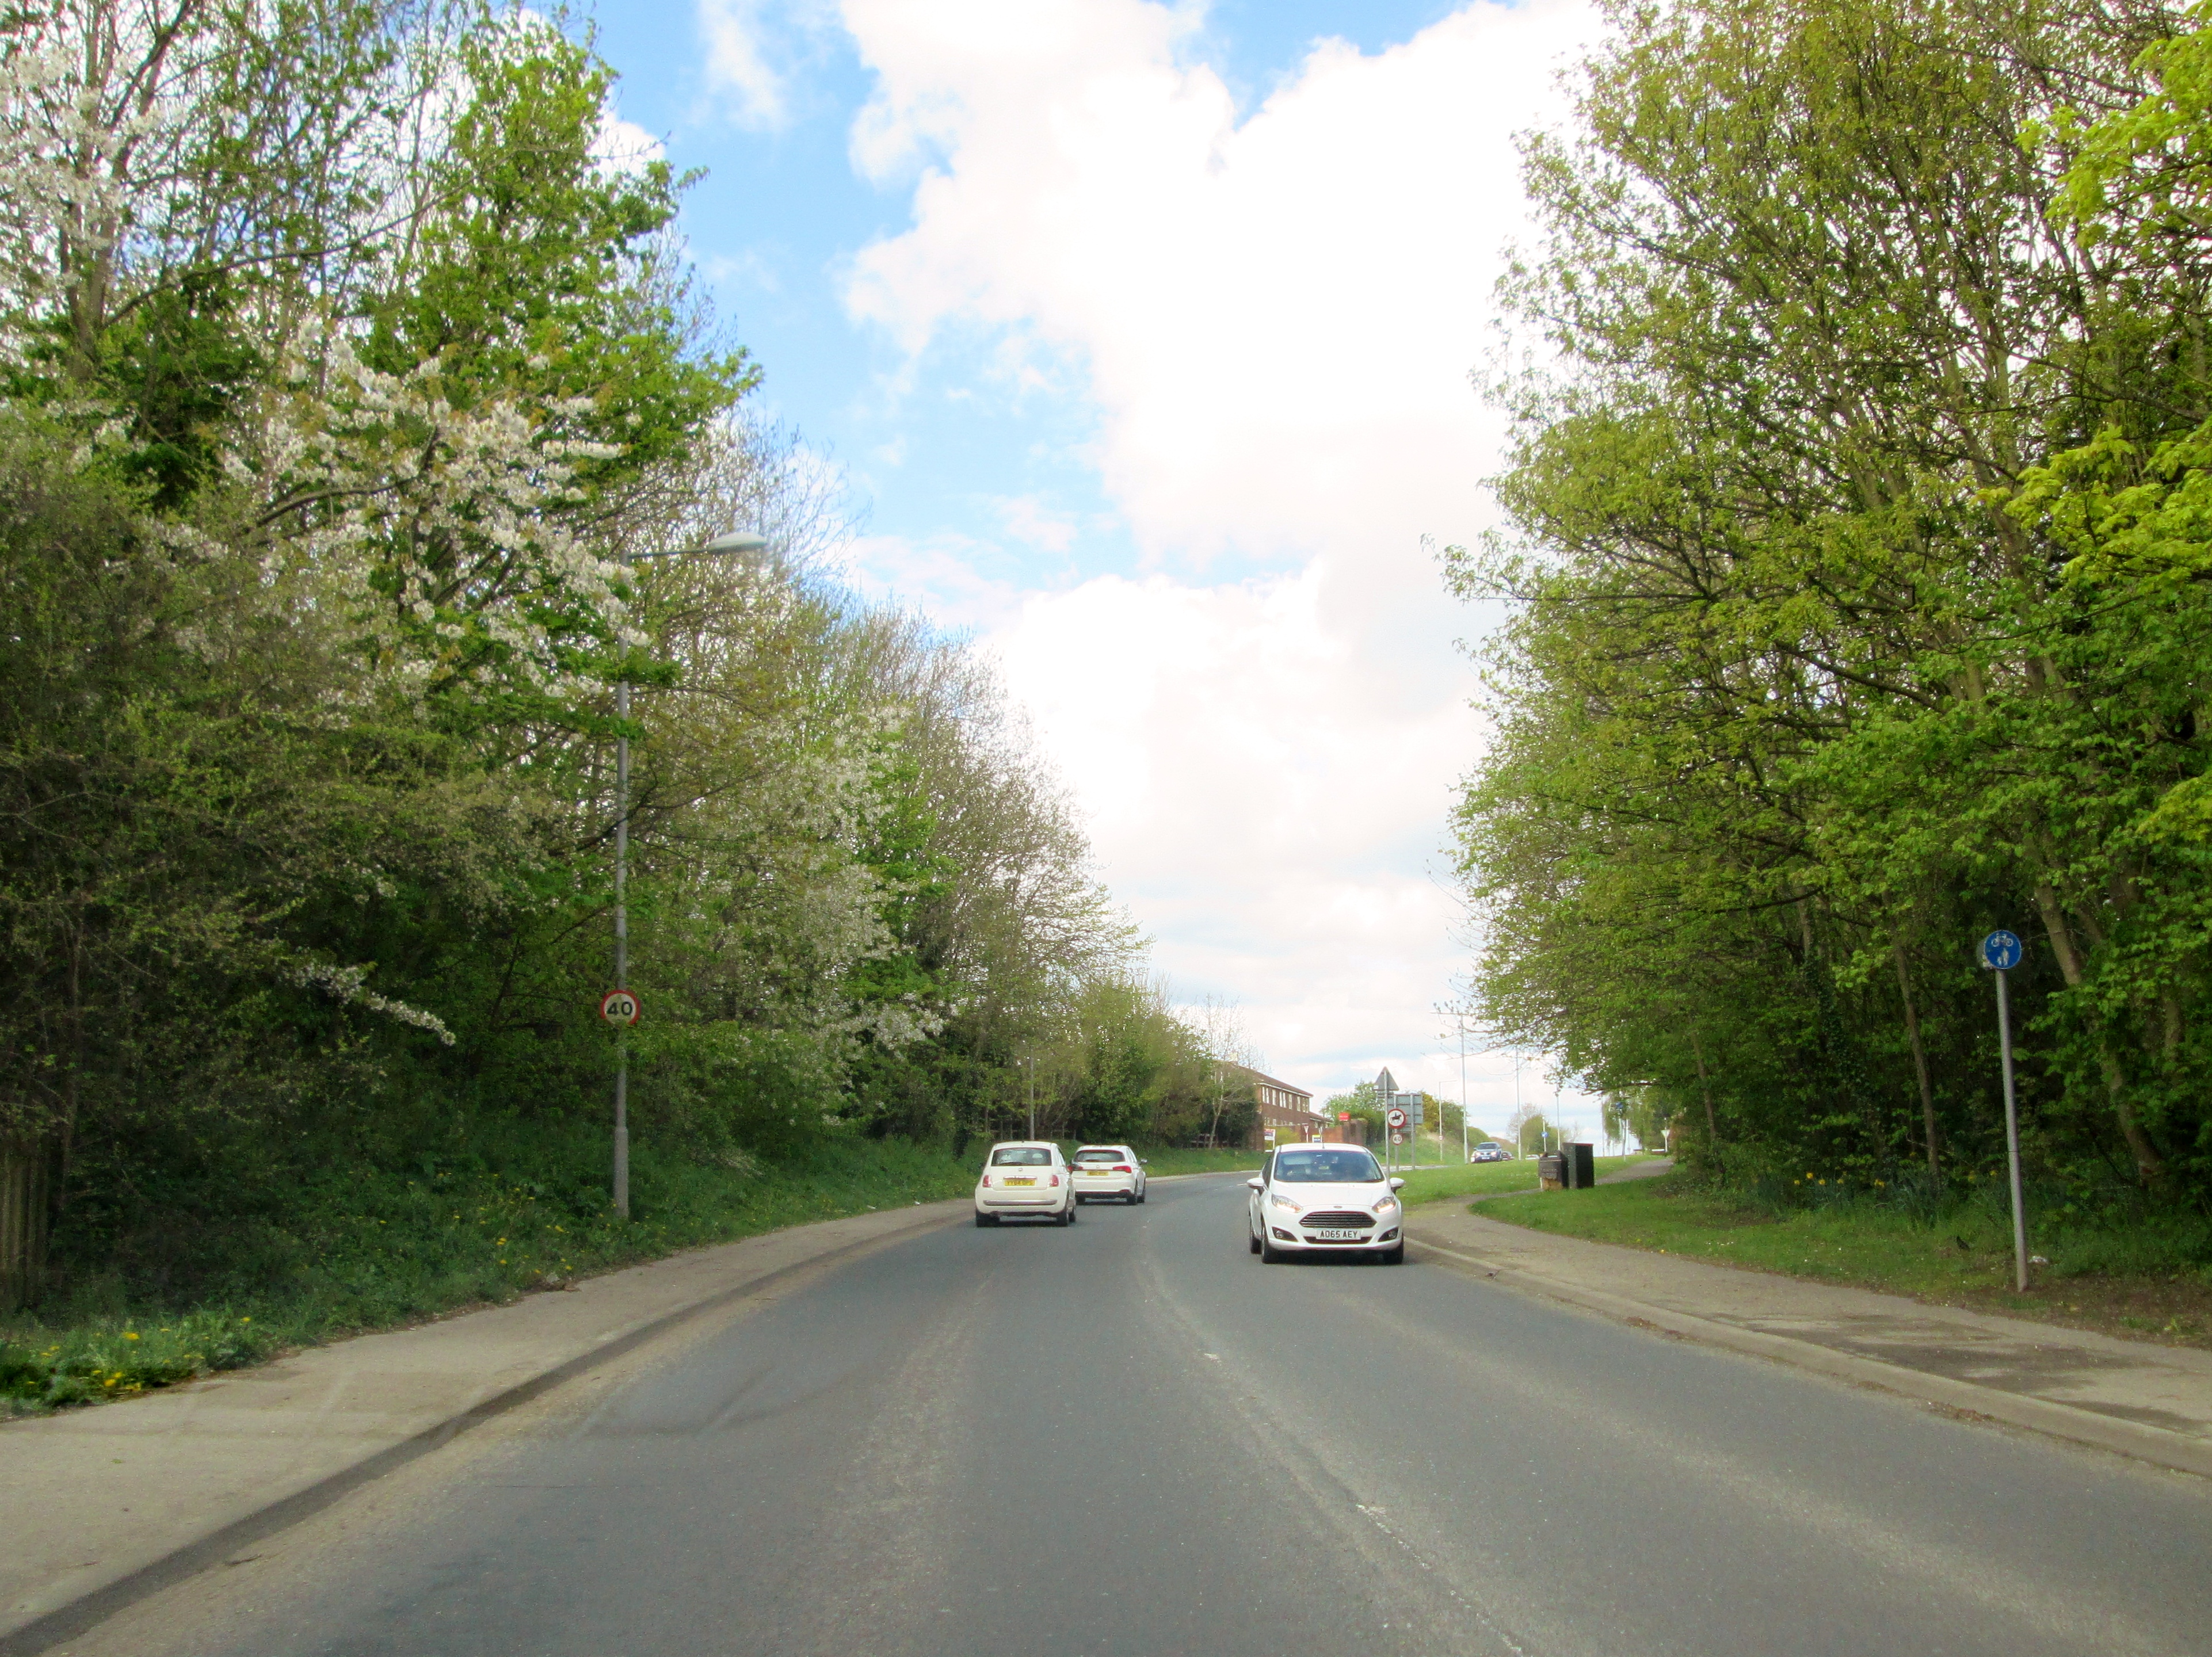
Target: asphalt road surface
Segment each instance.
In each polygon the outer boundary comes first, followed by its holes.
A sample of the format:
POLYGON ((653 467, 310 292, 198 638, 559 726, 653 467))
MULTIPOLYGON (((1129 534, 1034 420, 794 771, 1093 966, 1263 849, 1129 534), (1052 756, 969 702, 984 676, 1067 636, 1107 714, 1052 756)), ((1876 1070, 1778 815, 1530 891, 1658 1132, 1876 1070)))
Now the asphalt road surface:
POLYGON ((1237 1181, 1161 1183, 1144 1208, 1087 1207, 1077 1226, 936 1230, 790 1284, 720 1325, 569 1387, 392 1476, 241 1560, 143 1603, 68 1648, 83 1654, 718 1657, 721 1654, 1269 1654, 1269 1657, 1382 1657, 1382 1654, 2212 1654, 2212 1494, 2204 1483, 1968 1423, 1759 1362, 1682 1344, 1425 1266, 1264 1265, 1247 1253, 1237 1181))

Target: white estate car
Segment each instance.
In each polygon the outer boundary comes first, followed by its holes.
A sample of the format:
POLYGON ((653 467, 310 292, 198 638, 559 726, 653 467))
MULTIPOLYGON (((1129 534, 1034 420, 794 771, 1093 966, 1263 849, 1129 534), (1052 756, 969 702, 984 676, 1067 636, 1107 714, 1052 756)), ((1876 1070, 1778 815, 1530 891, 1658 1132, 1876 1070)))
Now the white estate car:
POLYGON ((993 1146, 975 1192, 976 1226, 995 1225, 1004 1217, 1042 1217, 1064 1226, 1073 1223, 1078 1207, 1073 1173, 1057 1145, 1050 1142, 1006 1142, 993 1146))
POLYGON ((1272 1154, 1260 1175, 1249 1180, 1248 1219, 1251 1252, 1272 1264, 1293 1253, 1362 1250, 1388 1264, 1400 1264, 1404 1259, 1403 1210, 1397 1193, 1406 1181, 1386 1177, 1371 1153, 1358 1145, 1315 1145, 1283 1148, 1272 1154))
POLYGON ((1073 1153, 1073 1161, 1078 1201, 1117 1198, 1128 1205, 1145 1202, 1147 1180, 1145 1164, 1127 1145, 1083 1145, 1073 1153))

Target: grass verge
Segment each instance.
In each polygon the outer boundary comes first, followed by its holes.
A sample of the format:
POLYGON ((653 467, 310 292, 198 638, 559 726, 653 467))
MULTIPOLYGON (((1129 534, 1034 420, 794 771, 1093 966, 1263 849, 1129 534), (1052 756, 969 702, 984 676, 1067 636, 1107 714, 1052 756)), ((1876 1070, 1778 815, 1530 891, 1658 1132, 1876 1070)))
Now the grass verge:
POLYGON ((1564 1235, 2057 1323, 2130 1338, 2212 1349, 2212 1266, 2203 1263, 2203 1236, 2194 1222, 2145 1222, 2133 1227, 2045 1225, 2032 1247, 2050 1259, 2024 1296, 2014 1290, 2009 1223, 1994 1202, 1971 1199, 1929 1220, 1862 1199, 1778 1213, 1727 1193, 1690 1187, 1678 1177, 1662 1177, 1585 1191, 1501 1197, 1480 1205, 1482 1217, 1564 1235))
MULTIPOLYGON (((1409 1205, 1468 1195, 1492 1198, 1511 1193, 1534 1193, 1538 1182, 1537 1163, 1531 1158, 1510 1162, 1418 1169, 1408 1175, 1404 1197, 1409 1205)), ((1651 1159, 1640 1156, 1596 1158, 1595 1169, 1600 1178, 1618 1168, 1651 1159)))

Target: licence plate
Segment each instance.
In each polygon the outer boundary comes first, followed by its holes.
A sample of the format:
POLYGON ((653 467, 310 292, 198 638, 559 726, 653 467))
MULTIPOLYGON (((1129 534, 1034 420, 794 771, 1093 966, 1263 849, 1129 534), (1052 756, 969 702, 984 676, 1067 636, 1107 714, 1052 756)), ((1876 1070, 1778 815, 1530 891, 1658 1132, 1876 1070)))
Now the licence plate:
POLYGON ((1008 1177, 1005 1182, 1007 1187, 1034 1187, 1037 1181, 1033 1178, 1017 1178, 1008 1177))
POLYGON ((1106 1177, 1111 1170, 1094 1168, 1080 1170, 1090 1177, 1106 1177))
POLYGON ((1316 1240, 1330 1241, 1355 1241, 1363 1237, 1365 1234, 1360 1230, 1339 1229, 1322 1229, 1310 1231, 1307 1235, 1316 1240))

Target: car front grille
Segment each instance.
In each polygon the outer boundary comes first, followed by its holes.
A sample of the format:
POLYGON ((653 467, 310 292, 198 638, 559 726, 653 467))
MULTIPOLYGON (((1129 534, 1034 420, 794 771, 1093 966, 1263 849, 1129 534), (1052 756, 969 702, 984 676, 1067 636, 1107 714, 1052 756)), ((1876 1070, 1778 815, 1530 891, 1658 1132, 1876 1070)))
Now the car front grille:
POLYGON ((1347 1229, 1372 1227, 1376 1222, 1369 1213, 1352 1211, 1318 1211, 1300 1216, 1299 1225, 1308 1228, 1347 1229))

